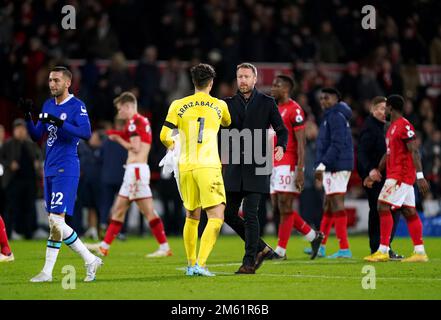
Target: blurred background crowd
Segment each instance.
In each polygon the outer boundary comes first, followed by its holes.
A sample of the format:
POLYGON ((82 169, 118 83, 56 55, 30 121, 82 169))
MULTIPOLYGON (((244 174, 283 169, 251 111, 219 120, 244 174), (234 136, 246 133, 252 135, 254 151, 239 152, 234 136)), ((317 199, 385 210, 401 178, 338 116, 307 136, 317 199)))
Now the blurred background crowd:
MULTIPOLYGON (((307 164, 314 163, 315 143, 322 111, 318 102, 318 93, 321 87, 336 86, 353 110, 352 126, 355 148, 360 129, 369 111, 369 100, 377 95, 402 94, 407 98, 405 115, 415 126, 424 166, 424 173, 431 185, 430 199, 441 199, 441 137, 441 27, 441 2, 428 0, 396 2, 370 1, 377 11, 375 30, 364 30, 361 25, 363 3, 356 1, 334 0, 327 1, 311 0, 284 1, 278 0, 192 0, 184 1, 88 0, 82 1, 30 0, 14 1, 0 0, 0 112, 1 212, 15 237, 34 238, 38 227, 35 200, 42 197, 42 148, 30 141, 16 104, 19 97, 33 98, 37 114, 48 95, 47 82, 48 70, 56 65, 67 65, 74 73, 72 92, 86 103, 94 132, 90 141, 79 144, 82 173, 76 208, 79 213, 88 211, 88 221, 81 221, 82 214, 77 214, 77 228, 85 226, 84 232, 93 237, 97 236, 96 227, 106 224, 110 207, 122 180, 126 151, 105 137, 104 129, 122 127, 122 123, 116 119, 112 99, 123 91, 130 90, 138 96, 140 113, 150 118, 154 139, 149 161, 152 172, 152 188, 168 234, 180 234, 183 223, 183 209, 173 178, 161 175, 158 164, 165 151, 159 140, 159 132, 171 101, 191 93, 193 88, 187 68, 199 62, 208 62, 215 66, 217 73, 213 95, 223 97, 235 94, 235 66, 244 61, 254 62, 258 65, 285 66, 284 72, 293 76, 297 84, 293 96, 307 112, 307 164), (64 30, 61 26, 63 5, 72 5, 76 11, 76 29, 64 30), (423 72, 434 77, 428 81, 421 81, 423 72)), ((320 211, 320 193, 314 189, 313 168, 307 165, 306 186, 299 205, 315 226, 313 215, 320 211)), ((365 197, 355 170, 351 178, 349 198, 365 197)), ((262 223, 273 219, 262 205, 262 223)), ((260 79, 256 87, 266 90, 270 84, 260 79)), ((140 217, 140 232, 145 228, 140 217)))

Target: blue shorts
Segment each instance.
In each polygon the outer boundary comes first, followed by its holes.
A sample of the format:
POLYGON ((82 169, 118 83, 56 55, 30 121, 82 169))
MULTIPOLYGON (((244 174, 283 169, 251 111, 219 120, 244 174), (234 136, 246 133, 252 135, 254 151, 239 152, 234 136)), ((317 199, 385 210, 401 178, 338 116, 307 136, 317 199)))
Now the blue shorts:
POLYGON ((70 216, 73 215, 79 180, 79 177, 61 176, 51 176, 49 177, 45 177, 44 182, 44 188, 45 206, 48 213, 62 214, 64 213, 70 216))

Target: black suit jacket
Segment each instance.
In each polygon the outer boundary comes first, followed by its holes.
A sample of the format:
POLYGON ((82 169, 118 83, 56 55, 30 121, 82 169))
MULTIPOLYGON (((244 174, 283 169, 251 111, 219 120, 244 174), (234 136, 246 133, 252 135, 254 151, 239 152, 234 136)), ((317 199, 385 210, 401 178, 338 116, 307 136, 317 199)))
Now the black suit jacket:
POLYGON ((386 147, 384 127, 384 123, 378 120, 370 114, 366 119, 361 132, 360 135, 358 147, 358 154, 357 167, 360 177, 364 180, 372 169, 377 168, 382 157, 386 152, 386 147))
POLYGON ((228 106, 232 121, 227 130, 231 136, 226 142, 221 139, 221 144, 229 143, 229 154, 222 154, 223 163, 228 162, 223 168, 223 174, 225 186, 227 192, 239 192, 243 191, 263 193, 269 193, 270 176, 272 163, 263 162, 263 157, 271 158, 273 154, 273 150, 269 150, 270 154, 267 156, 266 149, 268 145, 268 130, 271 125, 277 135, 277 145, 282 146, 285 151, 288 138, 288 132, 284 124, 275 101, 272 97, 266 95, 254 89, 249 99, 247 101, 239 91, 235 96, 224 99, 228 106), (233 158, 233 145, 240 146, 240 159, 239 163, 232 163, 233 158), (243 137, 238 139, 233 129, 237 129, 239 133, 246 134, 247 131, 252 140, 243 137), (255 169, 259 169, 268 173, 257 175, 255 169), (262 157, 262 160, 254 156, 256 154, 262 157), (263 170, 264 167, 270 170, 263 170), (260 148, 261 152, 257 149, 260 148))

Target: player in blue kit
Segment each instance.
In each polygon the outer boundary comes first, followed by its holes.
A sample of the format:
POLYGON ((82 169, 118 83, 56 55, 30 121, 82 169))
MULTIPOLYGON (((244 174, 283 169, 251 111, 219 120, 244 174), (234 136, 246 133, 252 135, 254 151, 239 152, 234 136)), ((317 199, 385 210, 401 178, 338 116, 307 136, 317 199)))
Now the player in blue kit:
POLYGON ((53 97, 44 102, 36 127, 31 118, 32 100, 19 100, 19 106, 24 112, 28 130, 33 140, 37 141, 46 135, 46 153, 44 169, 44 193, 46 210, 48 213, 50 233, 47 244, 45 265, 40 273, 29 281, 34 282, 52 282, 52 273, 62 241, 82 257, 85 262, 87 271, 85 282, 93 281, 97 270, 103 263, 101 259, 92 254, 81 241, 76 233, 65 221, 65 215, 72 215, 74 211, 74 206, 80 174, 80 168, 77 147, 80 139, 88 140, 91 136, 90 124, 85 104, 67 91, 71 84, 72 76, 71 72, 66 67, 54 67, 49 74, 49 88, 53 97))

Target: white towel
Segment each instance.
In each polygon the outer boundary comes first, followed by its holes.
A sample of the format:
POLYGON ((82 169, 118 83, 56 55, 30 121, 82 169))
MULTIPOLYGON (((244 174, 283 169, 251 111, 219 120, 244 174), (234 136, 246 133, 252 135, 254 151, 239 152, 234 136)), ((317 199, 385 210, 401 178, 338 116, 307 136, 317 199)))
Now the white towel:
POLYGON ((168 176, 173 172, 181 198, 182 200, 182 196, 179 187, 179 169, 178 167, 180 155, 180 142, 179 135, 174 135, 173 138, 174 142, 174 146, 173 150, 168 150, 166 154, 160 162, 158 166, 163 167, 162 170, 163 175, 168 176))

